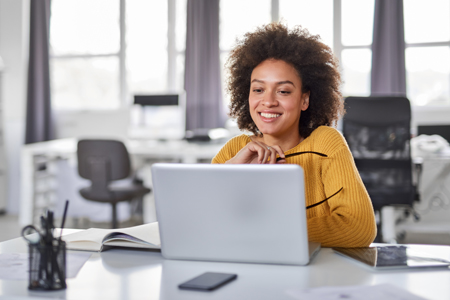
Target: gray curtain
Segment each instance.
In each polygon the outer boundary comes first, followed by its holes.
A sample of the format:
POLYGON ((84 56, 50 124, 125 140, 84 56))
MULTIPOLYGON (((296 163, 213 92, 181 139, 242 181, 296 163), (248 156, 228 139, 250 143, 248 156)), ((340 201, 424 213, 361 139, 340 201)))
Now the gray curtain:
POLYGON ((25 144, 49 140, 53 138, 53 125, 51 113, 50 88, 49 63, 49 34, 50 12, 51 0, 32 0, 30 3, 30 34, 28 75, 27 98, 26 131, 25 144))
POLYGON ((188 0, 187 7, 187 22, 186 45, 185 68, 186 110, 186 129, 191 130, 201 128, 210 128, 223 127, 225 119, 225 115, 222 104, 222 92, 220 74, 219 28, 219 0, 188 0))
POLYGON ((406 96, 405 46, 404 35, 403 0, 375 0, 374 27, 373 32, 372 55, 371 90, 371 95, 389 95, 406 96))

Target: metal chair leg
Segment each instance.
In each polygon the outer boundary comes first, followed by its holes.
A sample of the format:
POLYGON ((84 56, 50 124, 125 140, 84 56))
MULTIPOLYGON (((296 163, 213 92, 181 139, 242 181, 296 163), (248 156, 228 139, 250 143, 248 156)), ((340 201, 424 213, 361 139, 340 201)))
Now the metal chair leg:
POLYGON ((113 229, 117 228, 117 212, 116 203, 114 202, 110 204, 112 204, 112 227, 113 229))

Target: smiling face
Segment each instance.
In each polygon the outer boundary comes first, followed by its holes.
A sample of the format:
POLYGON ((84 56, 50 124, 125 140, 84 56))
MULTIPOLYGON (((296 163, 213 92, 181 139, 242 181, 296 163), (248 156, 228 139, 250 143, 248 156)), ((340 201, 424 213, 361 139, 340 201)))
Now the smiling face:
POLYGON ((300 139, 299 130, 299 123, 301 112, 307 109, 309 104, 309 92, 302 93, 302 83, 298 73, 293 66, 281 60, 268 59, 264 61, 254 68, 251 77, 251 82, 249 98, 249 105, 251 117, 263 135, 281 140, 296 140, 300 139))

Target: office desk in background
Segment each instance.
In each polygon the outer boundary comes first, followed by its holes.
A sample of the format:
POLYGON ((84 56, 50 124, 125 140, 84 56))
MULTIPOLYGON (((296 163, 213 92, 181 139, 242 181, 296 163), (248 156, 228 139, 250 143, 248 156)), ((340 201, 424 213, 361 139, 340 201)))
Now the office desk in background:
MULTIPOLYGON (((396 226, 396 232, 404 231, 408 235, 416 235, 420 236, 423 244, 429 240, 427 239, 440 240, 440 244, 450 244, 450 148, 446 151, 438 154, 415 156, 415 160, 420 162, 422 166, 422 172, 419 186, 420 202, 414 204, 414 208, 420 216, 419 222, 414 222, 413 220, 409 220, 405 223, 396 226)), ((394 228, 395 219, 391 219, 391 223, 388 236, 394 236, 397 233, 391 229, 394 228)))
MULTIPOLYGON (((51 199, 50 193, 53 187, 45 184, 46 176, 52 176, 52 172, 49 168, 55 167, 55 162, 62 160, 70 161, 74 165, 76 165, 76 157, 77 139, 70 138, 24 145, 22 149, 21 158, 21 178, 20 191, 21 191, 20 202, 19 223, 23 226, 34 223, 41 212, 36 210, 35 207, 55 206, 55 201, 65 201, 65 199, 51 199)), ((139 169, 138 172, 143 179, 146 185, 151 186, 151 175, 150 168, 151 164, 160 161, 173 161, 185 163, 196 163, 200 161, 210 161, 222 147, 224 143, 193 143, 182 140, 165 141, 151 140, 129 140, 124 142, 129 152, 134 167, 139 169)), ((148 211, 146 222, 152 222, 156 220, 153 197, 151 193, 143 199, 148 211)))
MULTIPOLYGON (((422 196, 422 201, 416 205, 423 218, 417 223, 410 221, 400 226, 396 224, 396 212, 394 207, 384 207, 382 218, 384 243, 396 240, 398 231, 411 230, 421 232, 448 232, 450 236, 450 154, 423 157, 423 172, 419 191, 422 196), (422 211, 431 205, 429 203, 443 203, 443 207, 436 207, 431 204, 432 209, 426 213, 422 211)), ((40 172, 39 168, 45 165, 49 167, 56 161, 66 160, 76 164, 76 139, 62 139, 26 145, 22 148, 21 173, 21 199, 19 221, 23 227, 34 222, 41 212, 36 210, 35 207, 44 207, 49 203, 40 203, 39 197, 45 198, 44 194, 52 191, 50 186, 37 186, 42 177, 49 176, 47 172, 40 172)), ((190 143, 186 141, 129 140, 125 142, 135 167, 139 168, 145 184, 151 185, 151 176, 150 167, 152 163, 160 161, 177 161, 185 163, 196 163, 202 160, 206 162, 210 161, 220 149, 224 143, 215 144, 201 143, 190 143)), ((151 222, 157 220, 154 208, 153 194, 149 194, 144 200, 147 212, 145 222, 151 222)), ((66 199, 55 199, 62 202, 66 199)))
MULTIPOLYGON (((285 293, 289 289, 311 288, 325 286, 342 286, 390 284, 427 299, 450 299, 450 269, 444 269, 407 271, 403 270, 391 271, 372 271, 336 254, 329 248, 323 248, 308 266, 292 266, 234 263, 223 263, 165 260, 159 252, 113 249, 100 253, 93 253, 75 278, 67 279, 67 290, 47 292, 32 292, 27 290, 28 281, 16 281, 0 280, 0 297, 44 297, 70 300, 75 299, 106 299, 110 300, 121 299, 243 299, 293 299, 285 293), (236 280, 213 292, 202 292, 179 290, 177 285, 207 271, 239 274, 236 280)), ((27 244, 21 237, 0 243, 0 253, 27 253, 27 244)), ((450 259, 450 248, 446 246, 438 246, 437 253, 440 258, 450 259)))
MULTIPOLYGON (((404 209, 389 206, 383 207, 382 214, 382 230, 383 242, 389 243, 397 240, 398 235, 409 234, 420 234, 424 237, 427 237, 422 234, 443 234, 449 236, 441 244, 446 244, 446 241, 450 242, 450 149, 439 153, 430 154, 418 153, 413 153, 413 160, 415 164, 420 164, 422 169, 419 180, 419 186, 420 202, 414 203, 414 208, 420 217, 418 222, 414 221, 411 216, 406 222, 398 224, 399 216, 403 216, 404 209)), ((418 174, 413 173, 413 177, 418 174)), ((414 181, 418 180, 415 177, 414 181)), ((421 243, 424 243, 423 238, 421 243)), ((434 238, 429 236, 432 240, 434 238)))

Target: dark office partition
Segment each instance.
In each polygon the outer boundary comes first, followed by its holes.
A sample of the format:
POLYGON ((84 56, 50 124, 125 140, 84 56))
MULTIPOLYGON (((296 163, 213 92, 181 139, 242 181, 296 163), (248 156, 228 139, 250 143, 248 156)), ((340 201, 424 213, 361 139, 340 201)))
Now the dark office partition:
POLYGON ((371 95, 389 95, 406 96, 405 53, 405 49, 403 15, 403 0, 375 0, 374 26, 373 31, 372 56, 371 85, 371 95))
POLYGON ((199 128, 210 128, 223 127, 226 117, 225 113, 223 109, 220 67, 219 32, 219 0, 188 0, 187 9, 186 57, 185 58, 185 79, 186 101, 186 129, 191 130, 199 128))
POLYGON ((34 0, 30 2, 30 33, 29 56, 27 97, 26 120, 26 131, 25 144, 44 141, 53 139, 53 126, 51 106, 49 64, 49 33, 50 11, 50 0, 34 0))
POLYGON ((143 106, 178 106, 179 104, 179 95, 175 94, 167 94, 163 95, 135 95, 134 98, 134 104, 140 105, 143 106))
POLYGON ((441 136, 449 142, 450 142, 450 125, 419 125, 417 134, 419 135, 423 134, 428 135, 432 135, 436 134, 441 136))

